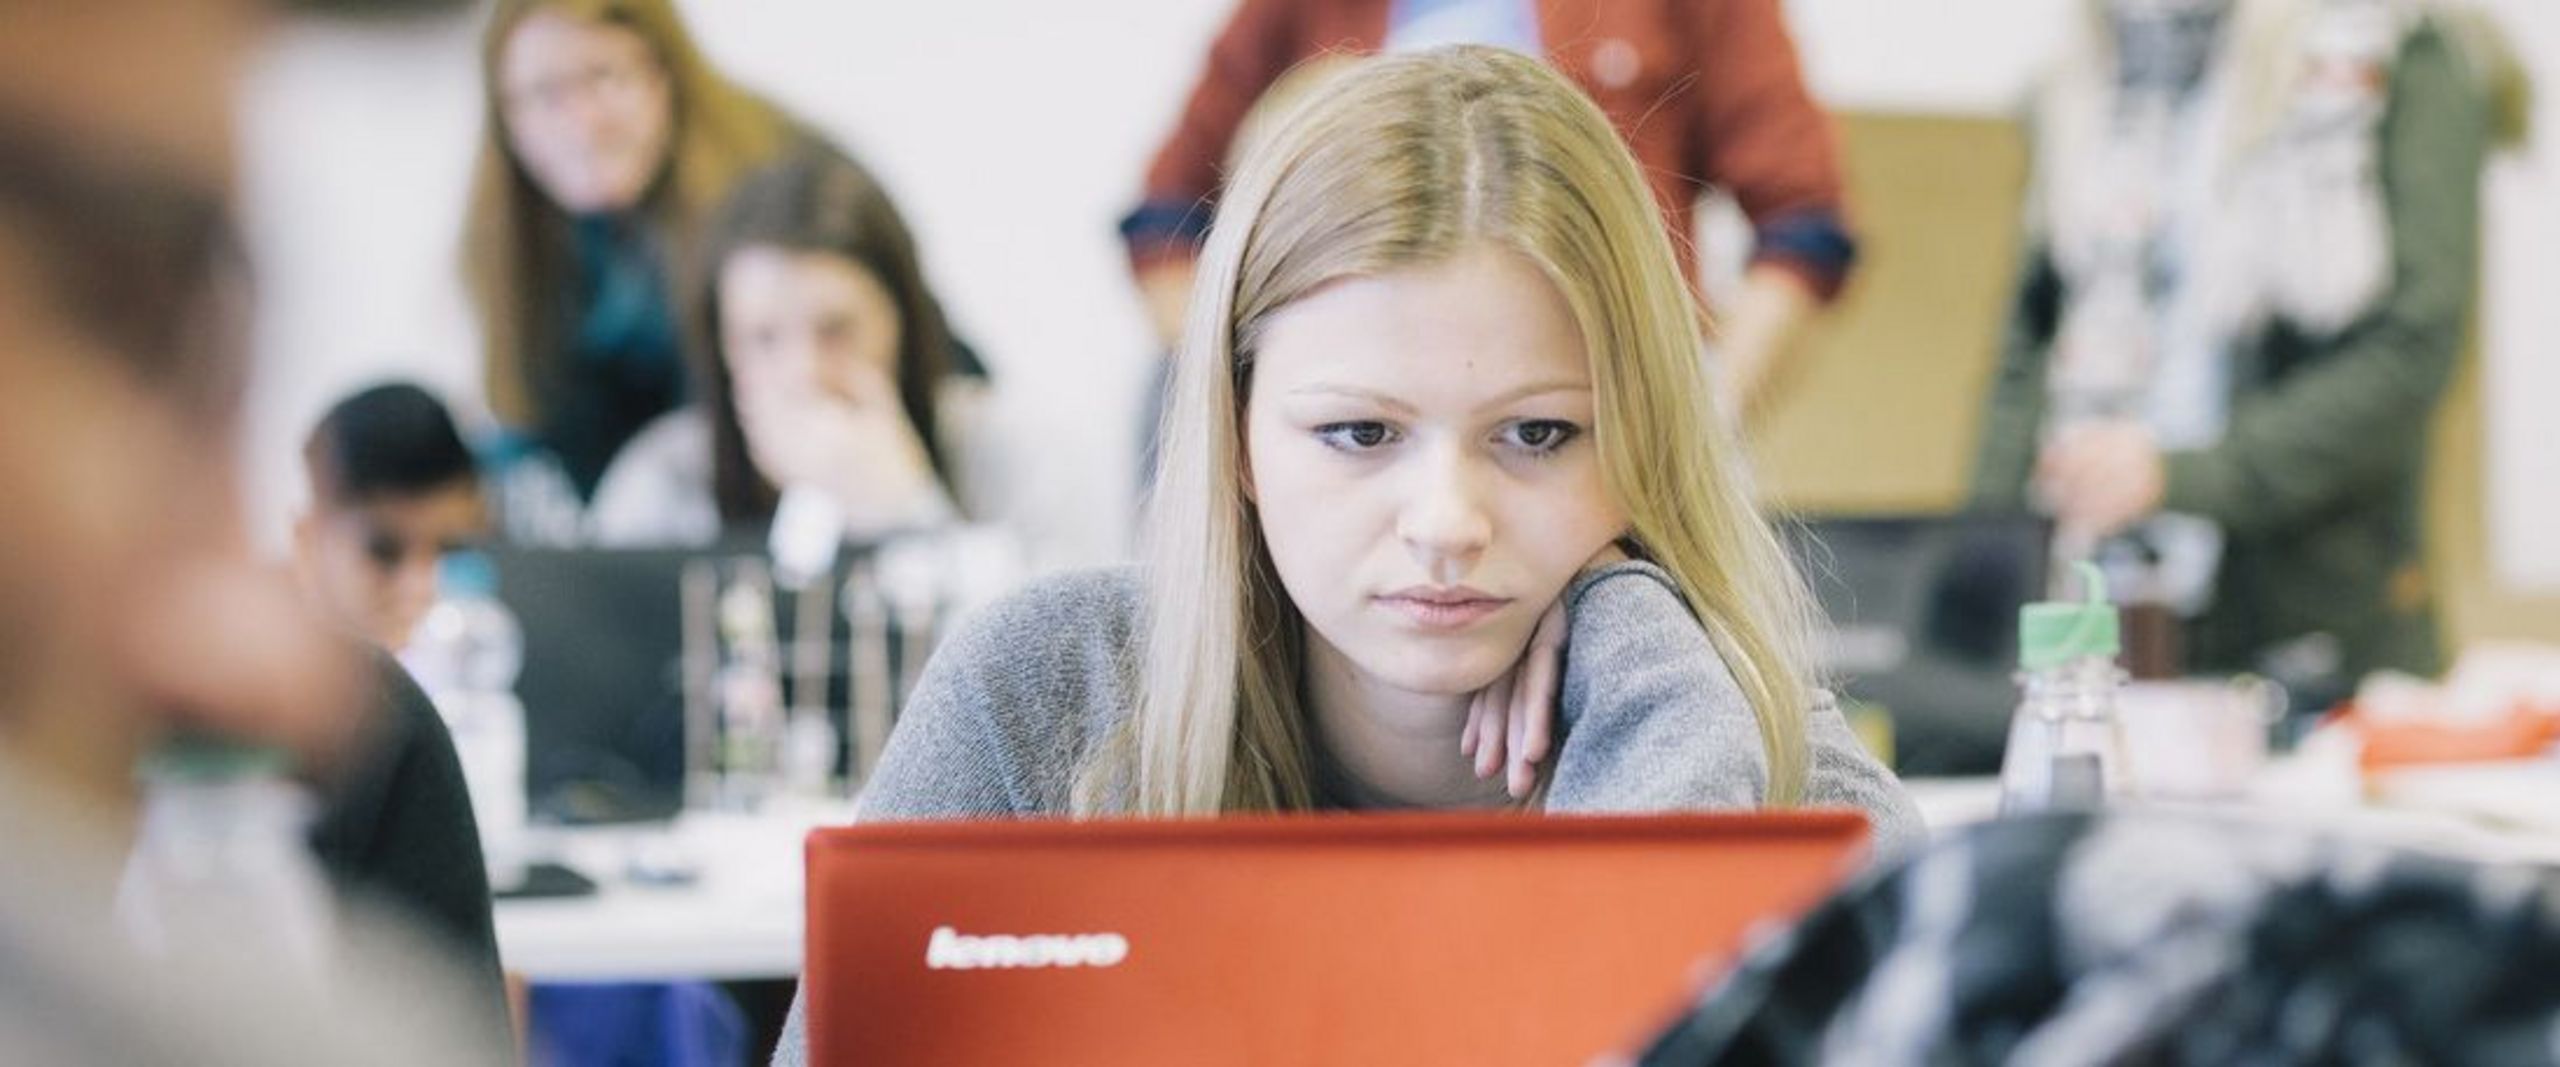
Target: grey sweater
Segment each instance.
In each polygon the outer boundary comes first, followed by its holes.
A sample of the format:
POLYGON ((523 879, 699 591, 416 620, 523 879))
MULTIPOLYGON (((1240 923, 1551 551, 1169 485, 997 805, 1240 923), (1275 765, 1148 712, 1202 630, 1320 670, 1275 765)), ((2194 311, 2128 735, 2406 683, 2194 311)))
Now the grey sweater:
MULTIPOLYGON (((1142 586, 1137 572, 1126 568, 1059 575, 992 605, 954 633, 929 664, 859 804, 864 822, 1065 812, 1070 784, 1083 754, 1134 707, 1142 586)), ((1626 562, 1583 576, 1567 589, 1568 631, 1558 746, 1545 809, 1567 813, 1746 809, 1760 806, 1769 775, 1757 722, 1740 687, 1664 572, 1646 562, 1626 562)), ((1857 808, 1872 821, 1879 855, 1917 843, 1921 821, 1897 779, 1863 750, 1827 693, 1808 715, 1809 770, 1806 805, 1857 808)), ((774 1063, 797 1067, 807 1056, 801 1004, 796 1000, 774 1063)))

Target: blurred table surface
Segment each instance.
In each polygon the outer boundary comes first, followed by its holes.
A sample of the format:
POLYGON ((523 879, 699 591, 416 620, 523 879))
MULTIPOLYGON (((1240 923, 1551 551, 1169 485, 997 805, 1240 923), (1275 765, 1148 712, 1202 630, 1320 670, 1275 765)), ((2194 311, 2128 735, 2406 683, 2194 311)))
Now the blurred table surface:
POLYGON ((597 893, 581 897, 499 900, 495 923, 503 966, 535 982, 790 978, 799 974, 803 940, 803 840, 813 827, 851 822, 853 806, 847 801, 782 801, 753 814, 689 812, 666 824, 536 829, 535 853, 564 863, 597 882, 597 893), (690 872, 690 879, 668 880, 669 872, 690 872))
MULTIPOLYGON (((2253 778, 2245 793, 2230 797, 2133 800, 2125 806, 2272 822, 2309 831, 2335 834, 2486 863, 2518 863, 2560 867, 2560 758, 2413 767, 2366 775, 2355 766, 2353 751, 2303 750, 2273 759, 2253 778)), ((1906 783, 1932 834, 1945 834, 1996 817, 2000 798, 1997 778, 1915 778, 1906 783)))
MULTIPOLYGON (((784 802, 754 814, 689 813, 668 824, 541 830, 537 848, 598 881, 598 893, 574 898, 500 901, 496 928, 505 967, 536 982, 789 978, 799 974, 803 949, 803 840, 811 828, 851 822, 851 802, 784 802), (691 870, 691 880, 658 885, 634 874, 652 871, 691 870)), ((2158 802, 2156 807, 2258 818, 2488 862, 2518 862, 2560 866, 2560 759, 2430 767, 2365 778, 2333 755, 2307 751, 2268 763, 2244 797, 2158 802)), ((1949 833, 1997 815, 1998 783, 1993 778, 1918 778, 1906 783, 1933 833, 1949 833)))

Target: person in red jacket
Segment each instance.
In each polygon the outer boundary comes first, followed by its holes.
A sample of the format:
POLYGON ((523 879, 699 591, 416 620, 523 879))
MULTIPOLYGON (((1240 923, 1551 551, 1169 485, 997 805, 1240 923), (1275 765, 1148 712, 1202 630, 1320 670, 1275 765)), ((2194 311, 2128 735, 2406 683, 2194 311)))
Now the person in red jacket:
POLYGON ((1491 44, 1541 56, 1592 95, 1635 151, 1694 277, 1696 257, 1689 247, 1692 203, 1710 185, 1731 195, 1751 222, 1756 241, 1742 287, 1717 307, 1720 391, 1731 409, 1747 413, 1764 407, 1785 354, 1814 311, 1839 292, 1854 259, 1833 129, 1808 92, 1777 0, 1243 0, 1212 45, 1203 74, 1146 173, 1141 203, 1120 225, 1159 340, 1170 350, 1188 300, 1194 256, 1240 127, 1264 93, 1294 68, 1319 56, 1413 50, 1452 43, 1491 44))

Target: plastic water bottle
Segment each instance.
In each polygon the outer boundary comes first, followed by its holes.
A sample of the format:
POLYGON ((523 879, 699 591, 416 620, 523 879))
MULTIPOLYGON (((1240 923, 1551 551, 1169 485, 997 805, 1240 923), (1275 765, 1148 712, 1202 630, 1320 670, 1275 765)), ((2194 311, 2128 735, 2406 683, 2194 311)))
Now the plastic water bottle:
POLYGON ((2023 607, 2019 634, 2023 698, 2013 719, 2001 771, 2001 811, 2005 814, 2045 810, 2094 808, 2126 790, 2124 749, 2116 700, 2126 676, 2116 663, 2121 647, 2118 612, 2106 598, 2105 580, 2094 565, 2078 564, 2087 598, 2081 602, 2046 602, 2023 607))
POLYGON ((424 616, 403 660, 445 719, 460 760, 493 886, 502 890, 520 883, 524 875, 527 813, 525 711, 513 689, 524 658, 520 623, 496 596, 496 571, 485 554, 459 551, 444 558, 439 575, 439 599, 424 616))
POLYGON ((742 563, 716 602, 717 625, 723 656, 714 681, 718 723, 717 767, 719 772, 718 806, 727 811, 757 811, 782 785, 786 720, 773 592, 770 578, 759 564, 742 563))
POLYGON ((154 956, 191 957, 252 949, 281 961, 284 971, 318 981, 328 966, 335 925, 333 897, 305 839, 315 806, 306 792, 285 776, 286 760, 280 751, 192 737, 170 742, 137 768, 145 789, 140 834, 119 887, 116 910, 121 927, 139 950, 154 956))

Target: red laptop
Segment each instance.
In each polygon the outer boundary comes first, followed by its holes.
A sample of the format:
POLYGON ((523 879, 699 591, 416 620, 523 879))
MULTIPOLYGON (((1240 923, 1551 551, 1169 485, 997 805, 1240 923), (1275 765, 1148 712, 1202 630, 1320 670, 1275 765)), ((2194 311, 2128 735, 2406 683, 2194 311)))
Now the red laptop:
POLYGON ((814 1061, 823 1064, 1576 1064, 1639 1044, 1694 991, 1698 968, 1729 960, 1759 923, 1793 917, 1829 890, 1865 852, 1866 822, 1855 812, 1622 817, 1357 815, 1179 821, 909 823, 820 830, 808 839, 808 948, 803 981, 814 1061))

